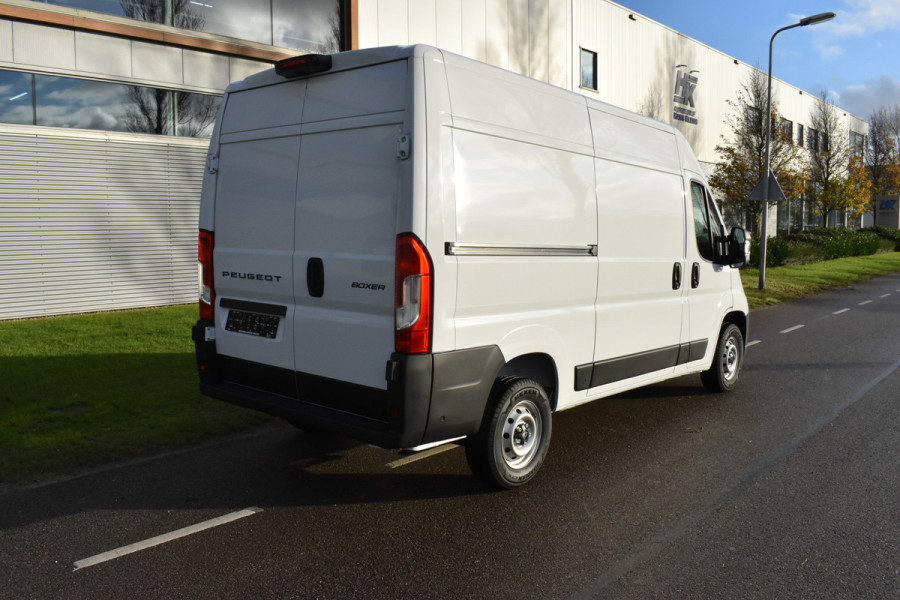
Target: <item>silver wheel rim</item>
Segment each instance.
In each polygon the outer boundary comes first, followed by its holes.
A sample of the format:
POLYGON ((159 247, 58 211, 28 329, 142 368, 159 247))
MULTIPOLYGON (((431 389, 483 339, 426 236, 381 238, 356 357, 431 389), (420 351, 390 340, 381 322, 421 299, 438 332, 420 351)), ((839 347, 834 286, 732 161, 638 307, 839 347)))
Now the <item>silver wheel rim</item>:
POLYGON ((529 400, 524 400, 515 404, 505 417, 500 438, 501 449, 506 465, 513 469, 520 469, 528 465, 537 453, 543 432, 541 415, 537 406, 529 400))
POLYGON ((730 336, 727 339, 723 347, 722 362, 723 376, 728 381, 733 380, 737 374, 739 364, 740 350, 734 338, 730 336))

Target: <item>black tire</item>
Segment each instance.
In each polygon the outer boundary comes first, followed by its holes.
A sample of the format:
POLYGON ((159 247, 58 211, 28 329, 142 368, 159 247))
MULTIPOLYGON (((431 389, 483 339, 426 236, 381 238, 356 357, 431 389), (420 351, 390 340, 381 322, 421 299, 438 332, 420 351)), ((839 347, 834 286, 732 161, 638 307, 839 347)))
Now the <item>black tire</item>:
POLYGON ((719 393, 732 391, 738 382, 743 364, 745 347, 743 337, 739 328, 734 324, 727 324, 721 330, 710 369, 700 374, 704 385, 710 392, 719 393))
POLYGON ((548 451, 552 428, 550 402, 544 389, 536 381, 520 378, 504 378, 496 383, 480 429, 476 435, 470 437, 466 444, 466 455, 470 468, 474 474, 489 483, 504 489, 509 489, 523 485, 535 476, 542 464, 548 451))

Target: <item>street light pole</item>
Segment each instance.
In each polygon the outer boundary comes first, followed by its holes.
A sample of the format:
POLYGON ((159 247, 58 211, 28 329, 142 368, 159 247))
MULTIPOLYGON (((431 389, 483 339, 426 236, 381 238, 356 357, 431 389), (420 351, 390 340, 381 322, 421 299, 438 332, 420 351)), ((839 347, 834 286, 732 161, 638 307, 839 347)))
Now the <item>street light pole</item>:
POLYGON ((783 31, 797 27, 805 26, 824 22, 834 18, 836 13, 826 12, 803 18, 797 23, 778 29, 771 37, 769 46, 767 96, 765 116, 766 124, 765 128, 764 181, 762 195, 760 238, 759 289, 765 290, 765 272, 767 237, 768 204, 769 198, 770 156, 771 118, 772 57, 774 40, 777 35, 783 31))

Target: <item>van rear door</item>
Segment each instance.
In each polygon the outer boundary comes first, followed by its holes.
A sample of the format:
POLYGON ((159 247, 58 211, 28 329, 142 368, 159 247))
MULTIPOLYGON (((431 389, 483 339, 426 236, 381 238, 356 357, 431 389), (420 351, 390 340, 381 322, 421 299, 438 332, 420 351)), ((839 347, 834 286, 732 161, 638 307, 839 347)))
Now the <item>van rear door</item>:
MULTIPOLYGON (((394 269, 399 200, 411 187, 411 171, 403 137, 407 129, 408 80, 406 59, 309 79, 303 115, 303 132, 299 153, 299 166, 294 223, 293 277, 294 281, 293 335, 295 368, 300 379, 301 399, 304 387, 315 387, 320 378, 334 379, 373 388, 386 389, 385 365, 394 349, 394 269)), ((354 405, 345 407, 354 412, 367 413, 367 408, 354 405)))
MULTIPOLYGON (((293 328, 288 325, 293 317, 294 291, 292 268, 294 241, 294 206, 300 145, 300 118, 306 87, 305 80, 237 91, 228 95, 219 138, 214 230, 216 238, 214 261, 216 291, 218 298, 216 344, 220 355, 278 368, 267 376, 269 381, 263 387, 288 396, 296 395, 293 380, 293 328)), ((226 361, 225 370, 233 371, 234 366, 226 361)))

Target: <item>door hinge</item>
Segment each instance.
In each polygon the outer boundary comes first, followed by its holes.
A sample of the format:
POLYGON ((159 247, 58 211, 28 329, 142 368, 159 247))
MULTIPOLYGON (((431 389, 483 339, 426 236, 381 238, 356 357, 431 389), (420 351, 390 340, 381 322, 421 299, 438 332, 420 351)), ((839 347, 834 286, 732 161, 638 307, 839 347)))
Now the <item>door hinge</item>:
POLYGON ((406 160, 410 157, 411 138, 411 134, 400 134, 397 138, 397 148, 396 157, 400 160, 406 160))
POLYGON ((217 151, 216 153, 211 153, 207 155, 207 160, 206 169, 209 174, 217 174, 218 170, 219 155, 217 151))

